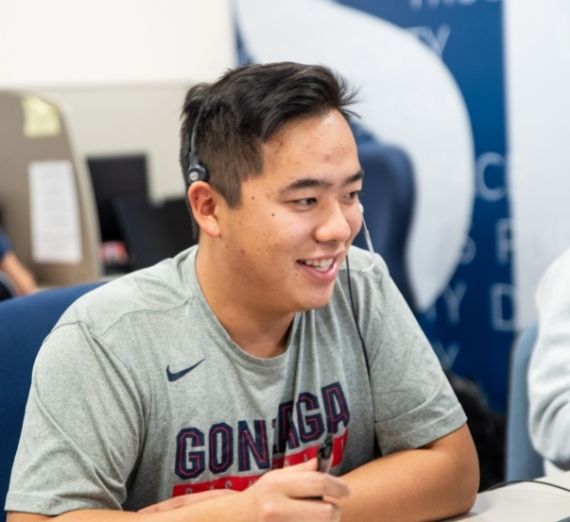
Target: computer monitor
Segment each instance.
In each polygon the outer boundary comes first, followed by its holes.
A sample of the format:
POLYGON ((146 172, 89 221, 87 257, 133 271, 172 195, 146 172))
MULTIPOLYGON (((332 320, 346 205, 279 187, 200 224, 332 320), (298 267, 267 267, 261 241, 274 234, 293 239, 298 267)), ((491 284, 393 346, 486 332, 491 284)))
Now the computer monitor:
POLYGON ((149 196, 146 156, 142 154, 134 154, 132 155, 118 155, 95 157, 89 157, 87 161, 90 174, 96 203, 102 242, 117 241, 125 241, 118 221, 114 202, 119 198, 132 197, 138 197, 148 200, 149 196))

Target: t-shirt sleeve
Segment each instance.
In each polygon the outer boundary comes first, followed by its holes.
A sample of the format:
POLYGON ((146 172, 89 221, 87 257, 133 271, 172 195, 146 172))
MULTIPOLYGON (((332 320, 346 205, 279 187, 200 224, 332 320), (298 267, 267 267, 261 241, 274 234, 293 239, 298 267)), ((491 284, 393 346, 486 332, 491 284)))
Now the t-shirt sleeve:
POLYGON ((433 350, 408 306, 388 273, 384 263, 380 260, 379 269, 364 276, 367 280, 360 306, 369 312, 360 314, 365 320, 361 322, 370 359, 375 418, 375 428, 379 446, 383 454, 423 446, 456 430, 466 422, 466 417, 433 350))
POLYGON ((126 483, 135 465, 142 438, 144 419, 143 410, 133 378, 113 353, 97 340, 90 337, 80 323, 57 327, 49 336, 42 347, 35 362, 22 433, 13 468, 9 490, 6 501, 6 510, 56 515, 76 509, 120 509, 126 497, 126 483))

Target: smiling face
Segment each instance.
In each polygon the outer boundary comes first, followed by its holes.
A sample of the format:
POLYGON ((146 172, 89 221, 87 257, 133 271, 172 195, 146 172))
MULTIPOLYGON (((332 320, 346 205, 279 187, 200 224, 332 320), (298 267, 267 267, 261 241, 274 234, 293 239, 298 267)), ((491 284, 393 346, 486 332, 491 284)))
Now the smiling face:
POLYGON ((361 224, 358 196, 362 183, 362 172, 358 159, 356 146, 350 127, 338 111, 332 110, 323 116, 300 119, 288 123, 266 143, 262 145, 263 169, 261 175, 248 177, 242 184, 241 203, 233 209, 222 203, 217 210, 220 232, 216 240, 219 282, 253 314, 288 314, 298 311, 322 307, 330 301, 340 266, 345 258, 349 247, 361 224))

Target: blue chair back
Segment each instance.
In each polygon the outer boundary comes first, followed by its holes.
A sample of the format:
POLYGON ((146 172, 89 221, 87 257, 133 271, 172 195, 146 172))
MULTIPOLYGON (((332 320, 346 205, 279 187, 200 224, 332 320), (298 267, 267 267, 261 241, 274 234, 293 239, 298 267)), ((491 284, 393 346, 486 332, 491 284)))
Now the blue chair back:
POLYGON ((532 479, 544 475, 543 459, 534 449, 530 439, 528 426, 529 418, 528 414, 529 410, 527 375, 531 354, 537 339, 538 327, 534 324, 523 331, 516 341, 511 356, 509 390, 507 420, 506 465, 505 480, 519 480, 532 479))
MULTIPOLYGON (((364 137, 361 131, 355 133, 358 142, 360 163, 365 172, 365 177, 361 200, 364 207, 364 214, 375 250, 383 257, 397 286, 412 310, 416 311, 414 295, 406 263, 406 252, 415 201, 415 187, 413 169, 409 157, 401 148, 379 142, 374 139, 364 137)), ((354 244, 366 248, 361 237, 357 237, 354 244)))
POLYGON ((81 285, 47 290, 23 297, 17 297, 0 302, 0 477, 0 513, 4 506, 12 465, 19 439, 31 378, 32 367, 41 343, 67 307, 81 295, 99 285, 99 282, 81 285))

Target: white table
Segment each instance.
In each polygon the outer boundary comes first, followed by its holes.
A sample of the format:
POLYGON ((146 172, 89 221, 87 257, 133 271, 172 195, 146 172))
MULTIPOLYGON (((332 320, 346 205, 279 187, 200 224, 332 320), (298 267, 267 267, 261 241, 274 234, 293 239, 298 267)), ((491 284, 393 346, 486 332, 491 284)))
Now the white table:
MULTIPOLYGON (((451 519, 447 522, 466 520, 476 522, 557 522, 568 518, 570 522, 570 493, 550 486, 533 483, 519 483, 478 494, 475 505, 469 513, 461 517, 451 519)), ((539 479, 548 482, 562 486, 570 489, 570 471, 557 475, 553 475, 539 479)))

